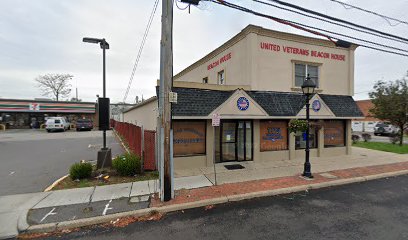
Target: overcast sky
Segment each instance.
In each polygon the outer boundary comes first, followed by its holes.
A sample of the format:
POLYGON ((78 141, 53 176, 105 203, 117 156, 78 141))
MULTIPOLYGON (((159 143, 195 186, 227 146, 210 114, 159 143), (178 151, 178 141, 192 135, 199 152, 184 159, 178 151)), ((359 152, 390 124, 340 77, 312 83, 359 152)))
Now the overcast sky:
MULTIPOLYGON (((75 87, 79 88, 79 98, 85 101, 96 101, 96 94, 102 94, 102 52, 98 45, 82 43, 82 37, 91 37, 106 38, 110 45, 107 55, 107 93, 112 102, 122 101, 149 16, 154 4, 152 0, 0 0, 0 98, 21 98, 26 99, 42 97, 40 91, 36 88, 34 80, 38 75, 49 73, 68 73, 74 75, 72 82, 73 91, 71 97, 74 97, 75 87)), ((174 73, 177 73, 219 46, 236 34, 250 23, 271 29, 312 36, 306 33, 278 23, 207 2, 202 4, 199 8, 191 7, 191 13, 174 8, 174 73)), ((400 79, 408 71, 408 57, 398 56, 367 49, 361 47, 356 50, 355 75, 355 99, 364 99, 375 81, 382 79, 387 80, 400 79)), ((132 86, 127 102, 133 102, 136 95, 150 97, 156 93, 154 87, 159 76, 159 62, 161 1, 160 1, 132 86)), ((286 0, 289 2, 333 16, 404 37, 408 37, 408 25, 401 24, 392 27, 382 18, 354 10, 347 10, 342 6, 329 0, 286 0)), ((377 38, 303 17, 270 7, 263 6, 250 0, 229 0, 233 2, 275 16, 379 42, 408 50, 407 45, 377 38)), ((350 0, 346 2, 403 20, 408 21, 408 0, 350 0)))

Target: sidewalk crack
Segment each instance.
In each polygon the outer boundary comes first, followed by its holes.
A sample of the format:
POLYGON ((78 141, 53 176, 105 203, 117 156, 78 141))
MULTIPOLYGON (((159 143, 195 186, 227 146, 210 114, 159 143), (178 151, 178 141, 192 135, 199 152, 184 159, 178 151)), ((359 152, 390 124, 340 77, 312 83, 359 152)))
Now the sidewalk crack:
POLYGON ((128 198, 130 199, 131 198, 131 194, 133 187, 134 182, 132 182, 130 189, 129 195, 128 198))
POLYGON ((209 177, 206 176, 206 174, 203 174, 212 185, 215 186, 215 183, 210 180, 209 177))
POLYGON ((29 209, 31 209, 35 208, 37 205, 50 195, 51 195, 52 192, 48 192, 48 194, 42 198, 34 205, 29 209))
POLYGON ((93 196, 95 192, 96 188, 96 185, 95 187, 94 185, 93 190, 89 198, 89 200, 88 204, 90 204, 92 202, 93 196))

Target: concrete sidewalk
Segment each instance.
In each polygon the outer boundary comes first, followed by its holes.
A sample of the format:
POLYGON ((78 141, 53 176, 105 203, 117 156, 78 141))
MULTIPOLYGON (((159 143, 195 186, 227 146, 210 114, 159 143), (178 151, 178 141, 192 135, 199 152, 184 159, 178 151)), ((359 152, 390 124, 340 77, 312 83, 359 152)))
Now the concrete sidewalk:
MULTIPOLYGON (((300 158, 292 160, 287 160, 263 162, 252 162, 254 161, 220 163, 216 165, 217 183, 220 184, 240 182, 289 176, 293 176, 303 172, 304 158, 300 158), (223 166, 231 164, 239 164, 246 168, 243 169, 235 170, 228 170, 223 166)), ((347 155, 327 157, 311 157, 312 173, 317 173, 343 169, 371 166, 395 163, 408 161, 408 154, 398 154, 361 148, 353 147, 351 155, 347 155)), ((175 177, 181 177, 199 175, 205 175, 210 181, 214 183, 214 167, 204 167, 206 168, 201 168, 182 170, 175 170, 175 177)))
POLYGON ((158 181, 147 181, 94 187, 0 197, 0 239, 16 236, 20 232, 52 231, 112 221, 128 216, 135 217, 145 215, 154 210, 162 213, 184 209, 264 196, 268 196, 337 185, 408 173, 408 156, 365 149, 355 148, 352 155, 347 156, 324 158, 311 158, 312 168, 315 178, 312 180, 300 178, 300 174, 303 169, 303 159, 259 163, 249 162, 239 162, 246 168, 238 170, 226 170, 222 163, 216 166, 218 186, 213 186, 214 177, 213 168, 207 168, 179 171, 175 172, 177 176, 175 180, 176 198, 164 204, 157 199, 158 181))
MULTIPOLYGON (((147 208, 149 205, 149 199, 151 195, 158 192, 158 180, 151 180, 138 182, 101 186, 43 192, 5 196, 0 197, 0 239, 5 239, 17 236, 19 232, 24 232, 32 225, 57 222, 89 217, 102 216, 113 213, 131 211, 136 209, 147 208), (108 207, 104 208, 100 211, 96 211, 98 206, 105 206, 109 203, 108 207), (84 209, 94 209, 92 213, 81 211, 84 209), (141 205, 140 203, 146 203, 141 205)), ((175 179, 175 189, 189 189, 210 186, 213 184, 203 175, 197 176, 182 177, 175 179)))

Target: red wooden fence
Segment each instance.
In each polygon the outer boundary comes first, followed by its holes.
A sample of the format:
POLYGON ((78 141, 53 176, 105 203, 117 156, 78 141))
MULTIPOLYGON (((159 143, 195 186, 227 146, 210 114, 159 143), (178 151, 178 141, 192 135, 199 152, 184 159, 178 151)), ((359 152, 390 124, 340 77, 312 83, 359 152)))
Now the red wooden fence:
MULTIPOLYGON (((142 150, 142 128, 133 124, 124 122, 119 122, 114 120, 110 120, 110 125, 117 133, 120 136, 131 152, 141 157, 143 153, 142 150)), ((144 130, 144 155, 143 162, 145 170, 156 170, 155 151, 155 131, 144 130)))

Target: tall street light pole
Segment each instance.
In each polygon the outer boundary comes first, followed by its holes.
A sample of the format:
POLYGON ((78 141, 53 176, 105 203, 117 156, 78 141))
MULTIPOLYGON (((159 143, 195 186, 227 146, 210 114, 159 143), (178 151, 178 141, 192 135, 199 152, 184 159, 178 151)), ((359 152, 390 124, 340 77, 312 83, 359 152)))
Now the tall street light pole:
POLYGON ((100 44, 100 46, 103 51, 103 98, 98 98, 99 116, 99 129, 103 131, 103 147, 98 153, 97 168, 110 167, 111 165, 111 150, 106 147, 106 132, 109 128, 109 100, 106 96, 106 49, 109 49, 109 45, 103 37, 102 39, 96 38, 92 38, 84 37, 83 42, 98 44, 100 44))
MULTIPOLYGON (((106 49, 109 49, 109 45, 104 38, 101 42, 101 47, 103 51, 103 98, 106 98, 106 49)), ((106 129, 103 129, 103 149, 106 150, 106 129)))
POLYGON ((309 178, 313 178, 313 176, 311 172, 310 155, 309 137, 310 119, 310 105, 309 100, 310 102, 310 98, 315 92, 316 84, 311 79, 309 75, 308 75, 305 80, 301 87, 303 93, 306 97, 306 119, 307 123, 306 136, 306 143, 305 156, 304 171, 302 175, 303 176, 309 178))

